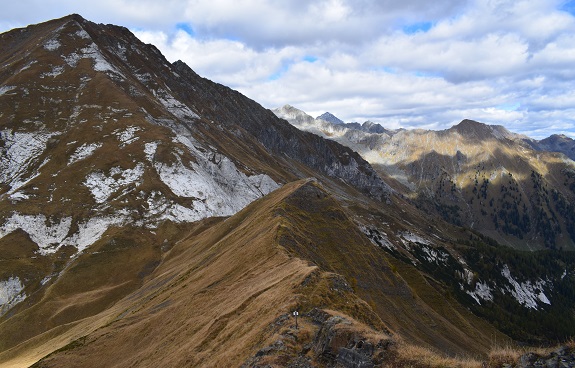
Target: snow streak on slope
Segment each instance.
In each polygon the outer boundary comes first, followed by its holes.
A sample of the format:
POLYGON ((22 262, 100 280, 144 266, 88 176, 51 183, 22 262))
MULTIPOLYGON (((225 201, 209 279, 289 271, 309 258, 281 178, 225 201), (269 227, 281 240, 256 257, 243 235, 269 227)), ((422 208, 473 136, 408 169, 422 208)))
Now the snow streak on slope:
POLYGON ((63 243, 65 245, 71 245, 77 248, 78 253, 82 251, 101 238, 104 233, 112 226, 121 226, 128 222, 126 216, 119 215, 117 216, 95 217, 83 223, 78 224, 78 232, 66 239, 63 243))
POLYGON ((15 305, 22 301, 26 298, 26 294, 23 293, 24 285, 20 281, 19 277, 11 277, 4 281, 0 281, 0 316, 4 315, 7 312, 15 305))
POLYGON ((86 158, 92 155, 93 152, 99 148, 102 147, 102 143, 86 143, 78 147, 75 151, 70 157, 68 163, 69 165, 86 158))
POLYGON ((0 238, 18 229, 24 230, 39 247, 39 253, 44 255, 50 253, 55 252, 67 235, 71 226, 72 220, 70 217, 64 217, 58 221, 47 219, 43 214, 35 215, 23 215, 15 212, 11 217, 6 219, 5 223, 0 228, 0 238))
POLYGON ((189 108, 189 107, 178 100, 167 91, 160 88, 158 91, 153 90, 152 92, 168 111, 178 118, 181 119, 195 119, 200 117, 189 108))
POLYGON ((13 193, 38 174, 28 170, 31 166, 37 162, 38 158, 45 150, 48 139, 56 133, 44 133, 38 132, 34 133, 22 132, 14 132, 11 130, 0 131, 0 182, 8 185, 12 188, 9 193, 13 193))
POLYGON ((85 186, 90 190, 97 203, 104 203, 110 196, 121 188, 132 184, 136 187, 144 172, 144 165, 140 163, 132 169, 123 169, 119 167, 114 167, 109 171, 109 175, 99 171, 97 172, 90 173, 84 182, 85 186))
POLYGON ((505 265, 502 271, 502 275, 508 280, 512 288, 507 287, 507 291, 511 292, 511 293, 520 304, 532 309, 538 309, 538 301, 547 304, 551 304, 544 292, 545 281, 540 280, 532 284, 531 281, 520 283, 512 277, 509 267, 505 265))
POLYGON ((493 296, 492 291, 488 284, 486 283, 481 282, 477 282, 475 286, 475 290, 471 291, 466 291, 466 293, 473 297, 478 304, 481 304, 481 300, 488 301, 493 301, 493 296))

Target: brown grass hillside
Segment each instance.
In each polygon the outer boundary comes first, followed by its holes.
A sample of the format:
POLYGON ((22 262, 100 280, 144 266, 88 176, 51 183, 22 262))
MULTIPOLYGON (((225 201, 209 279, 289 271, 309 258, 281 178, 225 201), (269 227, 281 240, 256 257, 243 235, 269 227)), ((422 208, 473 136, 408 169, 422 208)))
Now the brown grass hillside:
MULTIPOLYGON (((302 315, 301 339, 293 343, 296 347, 282 354, 301 358, 303 344, 310 343, 319 328, 309 313, 318 308, 333 310, 352 319, 359 330, 371 332, 387 340, 391 333, 410 341, 453 354, 486 354, 489 349, 489 336, 496 331, 449 300, 441 301, 441 297, 414 269, 392 266, 384 252, 373 246, 353 224, 342 207, 314 181, 300 181, 289 184, 254 203, 230 218, 208 219, 196 225, 187 236, 164 255, 160 264, 137 291, 96 315, 65 326, 57 327, 0 355, 0 366, 26 366, 45 356, 35 367, 89 366, 93 367, 212 366, 239 366, 266 346, 271 346, 280 336, 289 335, 293 321, 285 316, 297 308, 302 315)), ((302 356, 321 365, 321 357, 309 349, 302 356)))

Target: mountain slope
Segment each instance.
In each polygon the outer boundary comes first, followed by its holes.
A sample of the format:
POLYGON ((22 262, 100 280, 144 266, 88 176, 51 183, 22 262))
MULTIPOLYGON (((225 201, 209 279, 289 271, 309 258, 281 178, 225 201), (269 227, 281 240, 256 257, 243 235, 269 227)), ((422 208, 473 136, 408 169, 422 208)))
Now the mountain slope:
MULTIPOLYGON (((495 330, 463 309, 455 308, 452 314, 440 315, 415 294, 406 299, 403 295, 413 293, 402 279, 393 273, 384 253, 369 243, 334 199, 314 181, 301 181, 288 184, 227 219, 213 219, 199 225, 184 239, 172 248, 140 289, 117 303, 113 308, 80 323, 92 327, 80 336, 75 328, 64 334, 71 343, 38 363, 38 367, 66 366, 72 364, 86 366, 155 366, 159 365, 182 366, 214 366, 227 365, 238 366, 265 346, 272 346, 293 321, 286 318, 295 308, 301 312, 300 331, 290 330, 297 340, 285 344, 306 345, 321 327, 313 323, 315 308, 328 308, 356 320, 357 328, 388 336, 381 316, 389 317, 406 308, 403 318, 410 319, 413 326, 403 323, 406 337, 413 335, 445 350, 484 352, 495 330), (370 304, 384 307, 374 311, 370 304), (428 331, 428 338, 420 331, 428 331)), ((57 348, 67 341, 47 336, 17 348, 19 359, 38 349, 57 348)), ((300 357, 298 347, 293 354, 281 348, 275 364, 300 357)), ((311 352, 302 356, 312 361, 322 358, 311 352)), ((340 347, 347 346, 347 339, 336 343, 340 347)), ((0 359, 9 356, 9 352, 0 355, 0 359)))
POLYGON ((254 200, 297 178, 311 176, 323 177, 345 190, 358 190, 380 199, 389 196, 389 190, 369 165, 354 152, 337 144, 297 130, 257 104, 236 92, 199 77, 180 61, 170 65, 154 46, 144 44, 123 27, 95 24, 75 15, 8 32, 0 35, 0 219, 0 326, 6 332, 25 318, 31 323, 17 333, 7 334, 0 340, 0 351, 40 334, 104 311, 128 293, 138 288, 189 224, 208 217, 232 215, 254 200), (339 178, 357 188, 348 187, 339 178))
MULTIPOLYGON (((362 191, 379 198, 387 197, 388 189, 367 163, 349 149, 295 129, 240 94, 199 77, 181 62, 171 65, 152 45, 144 45, 125 28, 93 24, 75 14, 64 18, 2 34, 0 38, 0 92, 0 178, 0 245, 8 250, 16 237, 30 246, 16 256, 9 252, 3 258, 4 266, 0 275, 7 298, 2 304, 3 312, 57 278, 75 260, 61 261, 74 257, 97 242, 109 230, 127 225, 153 230, 166 222, 187 223, 211 216, 230 215, 283 183, 300 177, 325 175, 344 179, 362 191)), ((146 241, 150 247, 158 240, 153 236, 146 241)))

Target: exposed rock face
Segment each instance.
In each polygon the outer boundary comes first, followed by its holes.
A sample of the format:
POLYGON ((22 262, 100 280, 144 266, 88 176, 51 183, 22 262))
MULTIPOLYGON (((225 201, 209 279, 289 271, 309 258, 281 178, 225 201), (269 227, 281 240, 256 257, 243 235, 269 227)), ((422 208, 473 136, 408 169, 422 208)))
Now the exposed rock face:
POLYGON ((329 366, 339 366, 347 368, 371 368, 381 363, 384 355, 384 344, 382 340, 376 347, 372 343, 364 341, 366 337, 344 327, 351 324, 345 318, 337 316, 332 316, 323 321, 319 330, 314 338, 313 345, 314 353, 318 356, 318 360, 324 362, 329 366))
POLYGON ((516 365, 509 365, 510 367, 523 368, 534 368, 538 367, 553 368, 568 368, 575 367, 575 349, 572 347, 563 346, 545 356, 541 356, 534 353, 529 353, 522 356, 519 360, 516 365))

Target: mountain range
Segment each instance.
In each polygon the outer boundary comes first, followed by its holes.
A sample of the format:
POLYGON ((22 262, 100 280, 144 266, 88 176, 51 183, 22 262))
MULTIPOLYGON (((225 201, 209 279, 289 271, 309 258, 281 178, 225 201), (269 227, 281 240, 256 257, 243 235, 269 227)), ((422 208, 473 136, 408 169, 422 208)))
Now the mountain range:
POLYGON ((328 114, 317 120, 293 108, 271 111, 230 88, 201 77, 180 60, 170 64, 155 46, 142 43, 125 27, 92 23, 76 14, 0 34, 0 366, 23 367, 102 366, 297 366, 418 365, 422 356, 447 356, 441 365, 458 365, 456 357, 469 356, 479 365, 497 343, 545 344, 570 338, 575 330, 575 267, 573 249, 575 170, 573 162, 563 154, 542 151, 543 147, 568 147, 567 137, 536 142, 495 127, 467 120, 444 132, 387 130, 374 123, 343 124, 328 114))
POLYGON ((302 111, 288 105, 273 111, 280 117, 284 118, 300 129, 310 131, 348 146, 358 152, 398 191, 412 199, 415 205, 456 225, 469 227, 504 244, 520 249, 575 249, 575 181, 575 164, 573 160, 574 141, 568 137, 555 135, 540 141, 510 132, 502 126, 488 125, 467 119, 449 129, 441 131, 411 130, 387 130, 380 125, 367 122, 363 124, 333 124, 322 119, 313 119, 302 111))

